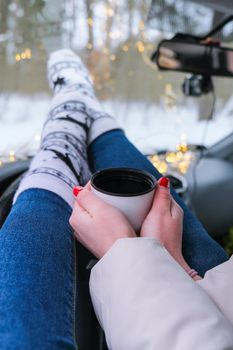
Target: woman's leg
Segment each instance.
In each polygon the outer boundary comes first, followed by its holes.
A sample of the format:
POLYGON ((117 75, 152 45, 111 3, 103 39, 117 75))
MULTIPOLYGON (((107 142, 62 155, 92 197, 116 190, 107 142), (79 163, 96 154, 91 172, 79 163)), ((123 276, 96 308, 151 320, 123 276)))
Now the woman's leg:
POLYGON ((71 213, 71 208, 62 198, 51 192, 40 189, 30 189, 23 192, 18 198, 0 232, 0 348, 4 350, 12 349, 23 350, 72 350, 77 349, 76 343, 75 304, 75 258, 76 260, 74 238, 68 221, 71 213))
POLYGON ((52 54, 48 63, 48 78, 49 84, 54 94, 49 112, 42 131, 41 144, 39 151, 31 163, 29 170, 24 177, 16 193, 14 200, 15 201, 20 193, 30 188, 40 188, 51 191, 60 195, 71 207, 73 203, 72 189, 76 184, 85 184, 89 178, 89 170, 87 162, 87 143, 93 141, 93 139, 103 132, 110 130, 116 127, 116 123, 114 119, 102 110, 98 100, 96 99, 91 81, 88 72, 79 57, 69 50, 61 50, 52 54), (91 132, 88 131, 92 124, 91 132))
MULTIPOLYGON (((129 167, 147 170, 149 172, 153 174, 157 179, 162 176, 147 159, 129 141, 121 130, 113 130, 115 131, 110 131, 98 137, 89 147, 88 152, 90 168, 94 172, 105 168, 116 167, 129 167)), ((227 256, 223 248, 211 238, 198 220, 187 207, 179 196, 172 189, 172 194, 175 199, 184 210, 183 250, 185 258, 191 267, 197 270, 202 275, 211 268, 227 260, 227 256)))
POLYGON ((16 193, 13 207, 0 233, 0 350, 16 349, 21 350, 63 350, 76 349, 75 300, 75 251, 74 240, 69 222, 73 201, 72 188, 79 184, 84 185, 89 178, 89 171, 86 151, 88 139, 93 140, 100 133, 115 127, 115 121, 101 110, 99 103, 95 98, 92 86, 87 72, 80 59, 69 51, 63 51, 53 54, 49 62, 48 76, 50 85, 54 92, 51 108, 43 129, 40 149, 30 165, 29 171, 25 175, 16 193), (91 132, 87 133, 90 126, 95 124, 91 132))

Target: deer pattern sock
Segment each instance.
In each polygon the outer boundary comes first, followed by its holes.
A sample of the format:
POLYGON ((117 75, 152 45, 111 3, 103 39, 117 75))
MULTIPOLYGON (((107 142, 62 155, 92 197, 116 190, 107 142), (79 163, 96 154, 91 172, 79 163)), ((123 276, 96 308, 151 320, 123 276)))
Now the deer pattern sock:
POLYGON ((102 110, 99 102, 95 96, 91 80, 87 70, 79 57, 69 50, 61 50, 52 54, 48 62, 48 78, 49 84, 54 94, 48 116, 44 124, 42 132, 40 149, 32 161, 28 170, 23 177, 15 196, 13 202, 15 202, 20 194, 24 191, 31 188, 39 188, 51 191, 57 194, 61 197, 72 207, 73 201, 72 189, 76 184, 85 185, 90 176, 87 160, 87 145, 90 128, 98 121, 88 140, 92 140, 97 137, 102 133, 118 127, 114 119, 102 110))

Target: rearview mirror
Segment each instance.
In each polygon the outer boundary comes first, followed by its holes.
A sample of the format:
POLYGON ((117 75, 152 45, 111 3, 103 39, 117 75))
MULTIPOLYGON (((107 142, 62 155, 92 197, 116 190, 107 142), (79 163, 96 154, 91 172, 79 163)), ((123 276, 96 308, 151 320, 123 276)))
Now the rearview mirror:
POLYGON ((207 76, 220 76, 233 77, 233 49, 222 47, 214 43, 202 43, 191 40, 179 38, 172 38, 174 39, 161 41, 156 52, 152 55, 151 60, 158 65, 159 69, 193 73, 193 74, 207 76))

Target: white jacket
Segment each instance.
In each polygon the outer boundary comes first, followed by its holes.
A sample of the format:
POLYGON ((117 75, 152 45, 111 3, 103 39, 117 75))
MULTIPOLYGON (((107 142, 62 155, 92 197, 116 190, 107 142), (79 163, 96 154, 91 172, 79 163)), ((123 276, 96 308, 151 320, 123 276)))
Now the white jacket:
POLYGON ((233 264, 232 260, 217 267, 208 272, 203 280, 199 282, 194 282, 157 241, 151 238, 127 238, 118 240, 102 259, 95 265, 91 272, 90 285, 91 296, 98 319, 105 332, 108 348, 112 350, 233 350, 233 264))

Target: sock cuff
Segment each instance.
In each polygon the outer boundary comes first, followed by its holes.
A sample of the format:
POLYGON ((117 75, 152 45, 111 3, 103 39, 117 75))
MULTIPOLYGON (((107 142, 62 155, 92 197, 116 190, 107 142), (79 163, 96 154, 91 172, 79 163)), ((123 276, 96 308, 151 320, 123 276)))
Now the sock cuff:
POLYGON ((110 131, 119 129, 123 131, 123 130, 116 121, 116 120, 110 117, 111 116, 105 116, 107 117, 102 117, 96 120, 94 120, 90 128, 88 134, 87 143, 88 147, 92 142, 94 142, 96 138, 97 138, 103 134, 110 131))
POLYGON ((14 196, 13 200, 13 204, 14 204, 21 193, 29 189, 30 189, 34 188, 47 190, 54 193, 60 197, 72 208, 74 203, 74 197, 72 191, 72 189, 61 180, 58 178, 52 178, 45 174, 38 174, 34 175, 31 175, 26 178, 22 180, 14 196))

